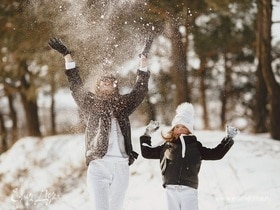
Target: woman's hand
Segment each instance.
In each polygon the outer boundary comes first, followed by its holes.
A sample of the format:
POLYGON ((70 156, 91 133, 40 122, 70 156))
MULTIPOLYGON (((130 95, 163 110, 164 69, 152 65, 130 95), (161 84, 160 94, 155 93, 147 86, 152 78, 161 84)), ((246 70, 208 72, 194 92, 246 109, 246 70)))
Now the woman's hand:
POLYGON ((142 69, 147 67, 148 61, 147 57, 145 55, 141 54, 141 58, 139 68, 142 69))

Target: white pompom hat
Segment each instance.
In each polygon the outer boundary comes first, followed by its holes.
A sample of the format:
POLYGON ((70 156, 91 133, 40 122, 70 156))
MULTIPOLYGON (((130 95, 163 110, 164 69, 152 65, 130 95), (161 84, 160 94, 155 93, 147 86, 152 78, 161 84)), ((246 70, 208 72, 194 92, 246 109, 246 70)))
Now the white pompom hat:
POLYGON ((192 104, 187 102, 186 102, 179 104, 176 110, 176 114, 172 121, 172 128, 176 125, 181 124, 187 127, 192 134, 194 131, 194 109, 192 104))

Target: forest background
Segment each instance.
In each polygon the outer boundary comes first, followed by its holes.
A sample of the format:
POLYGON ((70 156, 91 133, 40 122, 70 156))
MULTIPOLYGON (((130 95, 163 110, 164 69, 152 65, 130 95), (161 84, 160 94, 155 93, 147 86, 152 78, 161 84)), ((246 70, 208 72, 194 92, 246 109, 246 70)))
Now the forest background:
POLYGON ((149 67, 151 78, 148 96, 131 118, 133 126, 146 125, 151 119, 158 120, 167 125, 171 122, 177 104, 186 101, 193 103, 200 120, 195 129, 211 130, 218 129, 224 130, 225 124, 238 125, 239 130, 254 133, 268 133, 274 140, 280 140, 280 85, 280 59, 279 34, 272 34, 272 28, 280 24, 280 19, 272 20, 273 11, 279 8, 279 0, 224 0, 218 3, 214 0, 172 0, 114 1, 106 0, 102 1, 86 0, 79 1, 69 0, 38 1, 28 0, 2 0, 0 4, 0 129, 0 153, 7 151, 19 139, 25 136, 41 137, 59 134, 80 133, 84 131, 83 118, 72 100, 67 98, 62 105, 57 104, 56 97, 64 97, 70 93, 64 72, 64 62, 62 57, 47 45, 49 39, 54 36, 61 38, 71 50, 86 85, 89 89, 95 75, 105 72, 115 72, 119 78, 122 93, 128 92, 133 84, 139 59, 137 55, 141 52, 148 34, 155 37, 149 56, 149 67))

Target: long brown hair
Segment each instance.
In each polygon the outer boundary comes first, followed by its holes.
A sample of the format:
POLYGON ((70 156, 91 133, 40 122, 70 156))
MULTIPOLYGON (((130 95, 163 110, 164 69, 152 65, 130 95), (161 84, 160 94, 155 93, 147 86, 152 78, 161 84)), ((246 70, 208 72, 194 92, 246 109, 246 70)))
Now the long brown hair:
MULTIPOLYGON (((166 141, 170 141, 169 142, 173 141, 173 140, 178 138, 179 137, 175 135, 174 132, 175 126, 170 130, 168 131, 166 135, 163 135, 163 133, 161 133, 162 138, 166 141)), ((186 127, 188 131, 188 135, 191 134, 192 134, 188 128, 186 127)))
POLYGON ((174 126, 172 129, 168 131, 166 135, 165 136, 162 132, 161 134, 162 138, 166 141, 172 142, 170 141, 172 141, 176 138, 174 134, 174 126))

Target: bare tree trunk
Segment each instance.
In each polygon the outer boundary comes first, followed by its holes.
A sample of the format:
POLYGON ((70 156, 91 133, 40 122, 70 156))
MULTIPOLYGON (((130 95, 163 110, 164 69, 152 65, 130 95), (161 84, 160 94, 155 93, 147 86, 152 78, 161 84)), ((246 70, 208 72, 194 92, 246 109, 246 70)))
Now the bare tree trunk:
POLYGON ((231 72, 231 68, 227 66, 227 60, 226 53, 224 53, 224 61, 225 65, 224 66, 225 72, 224 83, 223 88, 221 92, 221 101, 222 105, 221 108, 221 112, 220 116, 221 122, 220 128, 223 129, 224 129, 224 125, 226 124, 226 116, 227 108, 228 98, 230 97, 232 86, 231 72))
POLYGON ((205 56, 204 58, 200 58, 201 61, 200 68, 198 71, 198 78, 200 82, 200 102, 202 107, 203 113, 203 117, 204 129, 210 129, 209 122, 209 117, 207 107, 206 90, 205 80, 206 74, 206 61, 205 56))
POLYGON ((153 105, 150 101, 148 97, 147 100, 147 108, 148 106, 146 113, 146 114, 148 117, 149 120, 145 123, 149 123, 150 120, 156 120, 156 113, 154 103, 153 105))
POLYGON ((17 123, 18 125, 17 119, 17 115, 16 111, 14 107, 14 103, 13 96, 9 94, 7 95, 8 99, 10 112, 10 116, 12 123, 11 140, 11 145, 8 146, 11 147, 18 139, 18 128, 17 123))
POLYGON ((267 127, 268 111, 266 107, 268 98, 267 96, 267 92, 264 79, 263 78, 260 67, 260 62, 259 62, 256 75, 257 73, 256 90, 256 94, 254 98, 254 108, 253 106, 254 113, 252 117, 253 117, 253 131, 256 133, 263 133, 268 131, 267 127))
POLYGON ((41 136, 41 133, 39 127, 40 126, 38 114, 38 108, 36 99, 30 100, 28 100, 26 96, 23 94, 21 94, 21 97, 23 105, 25 112, 28 131, 27 135, 32 136, 41 136))
POLYGON ((0 138, 0 154, 8 150, 7 135, 7 130, 4 123, 4 118, 1 112, 0 113, 0 135, 1 133, 0 138))
POLYGON ((150 121, 151 120, 156 120, 156 116, 155 107, 150 101, 150 97, 148 95, 144 100, 142 104, 141 105, 142 108, 140 110, 144 116, 144 121, 145 119, 144 124, 147 125, 150 121))
POLYGON ((258 59, 258 64, 256 73, 257 79, 255 89, 256 87, 256 93, 254 99, 254 103, 253 107, 254 113, 252 117, 253 117, 253 131, 256 133, 261 133, 266 132, 268 131, 266 121, 267 123, 268 115, 267 104, 268 102, 267 91, 265 82, 263 77, 261 67, 262 69, 262 63, 261 65, 262 60, 260 56, 261 56, 261 49, 260 40, 262 36, 261 31, 262 19, 262 14, 259 9, 257 15, 257 19, 256 23, 261 25, 257 25, 256 40, 256 55, 258 59))
MULTIPOLYGON (((28 96, 27 94, 29 89, 31 85, 26 79, 26 75, 24 73, 21 77, 21 89, 20 94, 23 105, 25 111, 27 127, 28 127, 28 131, 27 135, 32 136, 41 136, 40 127, 39 117, 38 114, 37 97, 36 93, 31 96, 33 97, 28 96)), ((23 68, 24 72, 28 72, 27 68, 26 61, 22 61, 21 64, 21 68, 23 68)))
POLYGON ((170 122, 173 116, 173 114, 171 115, 170 113, 174 113, 168 110, 174 110, 174 106, 172 105, 172 101, 170 101, 170 95, 173 95, 173 92, 170 91, 170 87, 172 82, 171 75, 170 75, 166 73, 162 70, 160 70, 156 81, 158 88, 158 93, 161 95, 158 107, 159 112, 162 117, 161 121, 162 123, 167 125, 171 123, 170 122))
POLYGON ((51 85, 51 105, 50 109, 51 125, 51 134, 54 135, 57 133, 56 128, 56 122, 55 115, 56 117, 55 110, 55 89, 56 91, 55 83, 54 74, 52 74, 51 85))
POLYGON ((258 12, 260 12, 260 19, 258 25, 259 37, 258 42, 260 49, 259 53, 261 69, 262 74, 265 82, 269 97, 269 113, 270 123, 269 128, 271 136, 275 139, 280 140, 280 131, 279 127, 280 123, 280 86, 277 82, 273 73, 271 65, 271 29, 272 21, 271 23, 272 13, 272 0, 259 0, 258 2, 259 9, 258 7, 258 12))
POLYGON ((3 83, 4 87, 5 95, 7 96, 9 108, 9 116, 12 122, 12 127, 11 131, 8 131, 10 135, 9 134, 8 147, 9 148, 17 141, 18 137, 18 126, 17 113, 14 107, 14 97, 16 94, 18 90, 16 87, 6 82, 3 83))
POLYGON ((168 30, 170 33, 170 37, 172 45, 172 57, 171 57, 173 65, 171 68, 171 70, 173 81, 176 86, 175 106, 183 102, 187 101, 191 102, 190 91, 188 86, 187 75, 188 77, 187 70, 187 61, 186 48, 183 43, 181 33, 180 34, 178 23, 177 24, 175 20, 170 20, 167 24, 168 30))
POLYGON ((55 102, 54 95, 52 92, 51 97, 51 105, 50 109, 51 117, 50 115, 51 119, 51 135, 55 135, 56 133, 56 128, 55 113, 55 102))

